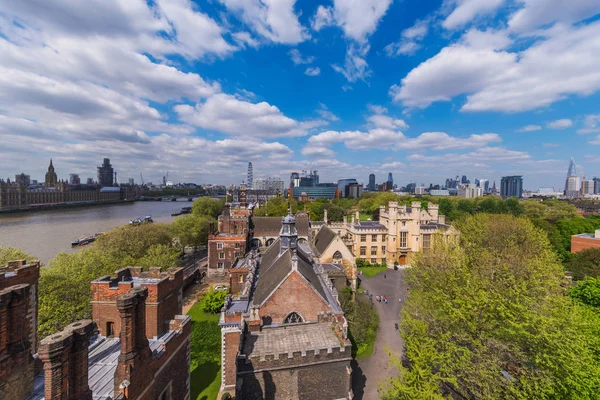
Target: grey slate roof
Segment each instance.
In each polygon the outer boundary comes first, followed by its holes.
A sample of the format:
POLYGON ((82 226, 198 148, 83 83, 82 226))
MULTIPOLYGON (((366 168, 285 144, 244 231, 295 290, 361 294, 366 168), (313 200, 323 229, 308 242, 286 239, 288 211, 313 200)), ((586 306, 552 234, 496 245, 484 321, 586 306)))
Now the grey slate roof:
POLYGON ((323 253, 329 246, 336 236, 336 233, 329 228, 328 226, 324 225, 320 229, 315 238, 314 245, 319 254, 323 254, 323 253))
MULTIPOLYGON (((279 256, 279 239, 266 250, 262 257, 257 281, 252 300, 255 305, 259 305, 266 301, 273 291, 279 286, 292 270, 292 252, 288 248, 279 256)), ((298 271, 322 297, 325 301, 329 302, 328 298, 315 270, 313 269, 311 257, 307 255, 299 248, 297 251, 298 259, 298 271)))
MULTIPOLYGON (((252 221, 254 225, 254 237, 279 236, 282 224, 282 217, 253 217, 252 221)), ((308 215, 298 213, 296 217, 295 225, 299 236, 308 237, 309 231, 309 222, 308 215)))

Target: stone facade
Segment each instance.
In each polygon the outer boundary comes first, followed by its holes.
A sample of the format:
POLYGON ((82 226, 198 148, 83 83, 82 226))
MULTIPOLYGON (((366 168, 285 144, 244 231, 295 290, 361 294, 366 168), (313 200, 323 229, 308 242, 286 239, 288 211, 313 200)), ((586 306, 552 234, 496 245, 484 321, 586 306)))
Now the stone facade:
POLYGON ((379 221, 367 221, 359 222, 359 215, 352 216, 350 222, 344 216, 344 222, 326 224, 330 229, 338 234, 355 257, 373 263, 380 263, 385 262, 389 265, 396 263, 403 265, 410 263, 410 255, 421 250, 430 248, 437 232, 447 236, 457 235, 459 233, 452 227, 445 224, 445 216, 439 214, 439 208, 437 204, 429 203, 427 209, 423 208, 420 202, 412 202, 411 207, 405 205, 399 206, 397 202, 390 202, 387 209, 382 206, 379 210, 379 221))

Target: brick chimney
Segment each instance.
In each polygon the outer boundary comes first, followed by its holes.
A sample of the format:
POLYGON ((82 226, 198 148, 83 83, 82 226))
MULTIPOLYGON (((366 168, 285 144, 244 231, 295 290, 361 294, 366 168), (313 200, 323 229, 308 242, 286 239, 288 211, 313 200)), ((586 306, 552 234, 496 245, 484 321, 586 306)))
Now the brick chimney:
POLYGON ((33 389, 34 371, 33 359, 31 355, 31 342, 29 337, 30 327, 30 321, 27 315, 30 296, 30 285, 22 284, 9 287, 0 291, 0 399, 17 399, 26 398, 33 389))
POLYGON ((146 337, 146 322, 145 311, 148 288, 133 288, 128 293, 121 296, 117 299, 117 307, 119 312, 121 323, 120 339, 121 349, 114 378, 115 390, 115 398, 119 392, 126 399, 137 398, 143 391, 148 382, 144 374, 148 369, 150 362, 151 354, 148 341, 146 337))
POLYGON ((89 342, 97 327, 92 320, 81 320, 67 326, 63 331, 45 338, 40 342, 39 355, 44 367, 44 400, 92 400, 92 394, 88 382, 88 374, 89 342))

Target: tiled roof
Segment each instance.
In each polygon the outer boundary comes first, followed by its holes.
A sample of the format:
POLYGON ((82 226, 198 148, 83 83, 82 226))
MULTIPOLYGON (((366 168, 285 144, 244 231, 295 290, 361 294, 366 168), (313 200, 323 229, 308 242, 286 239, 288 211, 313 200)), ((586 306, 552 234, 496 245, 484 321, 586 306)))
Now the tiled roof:
MULTIPOLYGON (((254 227, 254 237, 278 236, 282 225, 282 217, 253 217, 252 220, 254 227)), ((296 217, 295 225, 299 236, 307 237, 309 233, 309 222, 308 215, 298 213, 296 217)))
POLYGON ((328 226, 324 225, 320 229, 315 238, 314 245, 319 254, 323 254, 323 253, 329 246, 336 236, 336 233, 329 228, 328 226))

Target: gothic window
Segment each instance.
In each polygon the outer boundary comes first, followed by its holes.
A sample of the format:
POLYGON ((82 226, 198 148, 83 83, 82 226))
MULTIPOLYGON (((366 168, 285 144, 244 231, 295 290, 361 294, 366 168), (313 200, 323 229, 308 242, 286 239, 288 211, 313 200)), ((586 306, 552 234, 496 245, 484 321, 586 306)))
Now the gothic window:
POLYGON ((106 323, 106 337, 114 337, 115 332, 114 331, 114 322, 109 321, 109 322, 106 323))
POLYGON ((295 323, 299 323, 304 322, 304 320, 299 314, 295 312, 290 312, 292 313, 288 314, 284 320, 284 324, 295 323))
POLYGON ((271 238, 266 241, 266 245, 267 247, 271 246, 271 244, 276 240, 272 238, 271 238))
POLYGON ((407 246, 407 232, 400 232, 400 247, 402 248, 406 248, 407 246))
POLYGON ((338 251, 337 251, 333 254, 333 258, 332 258, 334 263, 338 264, 342 262, 342 254, 338 251))

